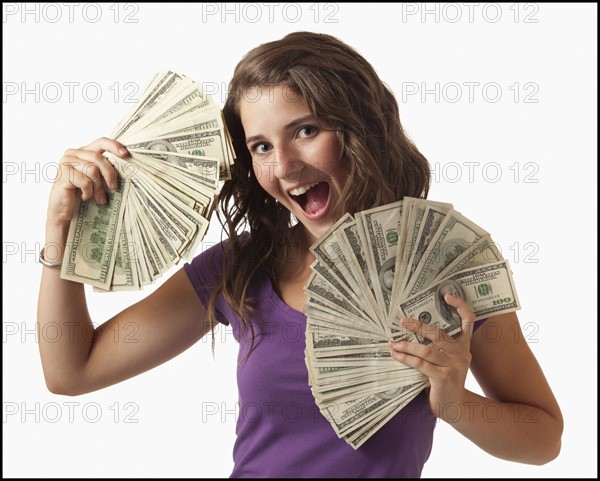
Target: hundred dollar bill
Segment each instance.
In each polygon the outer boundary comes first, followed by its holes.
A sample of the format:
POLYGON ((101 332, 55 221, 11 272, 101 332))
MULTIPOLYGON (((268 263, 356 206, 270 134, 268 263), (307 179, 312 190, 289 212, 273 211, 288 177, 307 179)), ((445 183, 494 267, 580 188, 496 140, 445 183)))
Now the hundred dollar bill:
POLYGON ((92 291, 103 293, 114 291, 128 291, 140 289, 139 274, 137 268, 137 263, 133 256, 135 255, 135 244, 131 239, 131 231, 127 237, 127 227, 126 223, 127 211, 126 207, 124 214, 124 218, 121 227, 121 232, 117 249, 112 279, 110 283, 110 291, 94 286, 92 291))
POLYGON ((381 366, 377 365, 373 366, 357 365, 333 365, 327 366, 323 364, 315 365, 314 368, 315 379, 317 383, 335 382, 341 379, 345 380, 351 376, 357 376, 367 374, 367 373, 376 375, 378 373, 382 373, 395 370, 396 368, 395 363, 390 362, 394 359, 390 358, 388 363, 381 362, 381 366))
POLYGON ((165 123, 153 123, 146 128, 140 131, 135 135, 126 135, 122 140, 132 143, 143 141, 147 141, 155 138, 179 135, 196 131, 201 131, 219 129, 226 130, 226 126, 223 121, 220 109, 202 103, 196 105, 189 109, 182 112, 176 117, 172 117, 165 123), (208 109, 203 108, 208 106, 208 109))
POLYGON ((212 193, 218 188, 218 181, 219 163, 218 159, 162 151, 132 149, 133 157, 139 162, 144 162, 153 167, 164 170, 167 169, 171 175, 185 182, 189 179, 196 181, 201 186, 203 186, 206 193, 212 193))
POLYGON ((361 223, 365 237, 364 242, 366 259, 371 281, 380 310, 381 319, 387 318, 392 292, 396 260, 396 255, 403 201, 399 201, 356 214, 357 222, 361 223))
POLYGON ((343 350, 349 347, 352 348, 356 346, 386 344, 386 340, 379 339, 359 338, 346 335, 341 333, 329 334, 324 334, 321 332, 316 332, 312 331, 309 332, 311 344, 311 348, 315 351, 323 351, 327 350, 332 351, 338 350, 339 351, 343 350))
POLYGON ((494 262, 502 261, 502 256, 490 235, 486 235, 477 241, 455 259, 445 268, 441 271, 431 283, 435 283, 459 271, 470 268, 480 266, 494 262))
POLYGON ((345 298, 328 284, 326 280, 317 272, 314 270, 304 288, 305 292, 309 293, 313 296, 327 304, 335 308, 336 307, 342 312, 347 312, 353 315, 361 317, 363 313, 356 308, 345 298))
MULTIPOLYGON (((452 210, 443 218, 439 218, 437 224, 439 225, 427 246, 427 251, 423 250, 421 259, 413 271, 411 278, 402 294, 402 298, 407 298, 419 292, 431 283, 439 273, 463 252, 488 233, 483 229, 456 211, 452 210)), ((425 223, 430 221, 428 216, 425 223)), ((432 223, 437 223, 434 219, 432 223)))
POLYGON ((322 280, 326 282, 331 290, 333 289, 354 306, 360 313, 366 317, 370 317, 366 308, 362 306, 359 300, 345 284, 339 280, 333 272, 327 269, 325 265, 320 262, 314 262, 311 266, 312 269, 321 275, 322 280))
MULTIPOLYGON (((112 279, 110 283, 110 289, 113 291, 119 291, 140 290, 139 276, 135 257, 135 245, 132 239, 132 236, 126 224, 125 217, 121 226, 121 232, 118 245, 112 279)), ((98 287, 94 287, 94 292, 109 292, 98 287)))
POLYGON ((377 318, 376 309, 373 302, 365 302, 361 294, 363 290, 352 271, 353 267, 345 252, 340 239, 335 233, 344 226, 354 223, 354 219, 348 213, 341 218, 314 244, 309 248, 317 260, 311 267, 318 272, 329 281, 332 286, 336 288, 342 295, 356 306, 368 317, 377 318))
POLYGON ((334 238, 336 231, 345 224, 352 223, 354 220, 350 214, 346 214, 339 219, 326 233, 322 235, 320 239, 310 247, 310 251, 315 257, 317 261, 323 264, 338 276, 338 278, 346 284, 346 287, 352 289, 352 286, 349 279, 341 272, 337 265, 339 258, 337 254, 338 249, 331 245, 337 243, 337 239, 334 238))
POLYGON ((130 115, 125 123, 113 133, 113 138, 118 140, 129 130, 146 115, 151 112, 154 107, 159 104, 160 100, 167 96, 171 92, 179 87, 181 83, 186 81, 182 75, 171 72, 166 72, 160 81, 136 107, 134 112, 130 115))
POLYGON ((133 117, 135 113, 144 102, 147 97, 148 97, 150 92, 160 83, 161 83, 166 76, 172 74, 172 72, 156 72, 150 81, 143 90, 139 96, 136 103, 131 107, 127 115, 122 118, 117 125, 113 130, 111 134, 111 138, 116 138, 118 133, 127 122, 133 117))
POLYGON ((313 378, 313 388, 318 389, 323 394, 335 391, 339 393, 341 389, 353 388, 357 386, 373 385, 379 383, 384 386, 384 389, 393 382, 405 382, 407 386, 413 384, 413 380, 404 375, 391 364, 387 368, 375 369, 362 368, 344 372, 339 372, 337 376, 329 376, 325 378, 315 375, 313 378))
POLYGON ((361 287, 362 294, 367 302, 371 305, 371 311, 375 313, 377 317, 373 320, 377 322, 383 330, 384 326, 383 319, 380 318, 374 287, 372 284, 366 259, 365 247, 359 234, 359 228, 355 219, 353 222, 347 224, 339 229, 337 236, 341 248, 353 272, 353 276, 361 287))
POLYGON ((167 192, 175 197, 198 213, 208 218, 208 213, 214 205, 214 194, 209 195, 203 187, 197 184, 192 184, 194 178, 189 178, 185 180, 176 175, 164 176, 165 166, 161 171, 159 167, 153 164, 146 163, 143 157, 133 152, 131 158, 134 159, 137 170, 136 175, 145 174, 153 184, 156 184, 156 188, 160 188, 163 192, 167 192))
POLYGON ((104 186, 108 203, 101 205, 97 204, 94 199, 84 202, 79 199, 76 203, 67 238, 66 248, 61 268, 61 278, 68 280, 85 283, 104 289, 108 289, 112 280, 121 229, 129 187, 128 183, 120 181, 117 189, 112 190, 104 186))
POLYGON ((363 338, 369 338, 382 337, 382 333, 379 327, 361 318, 352 318, 348 316, 332 315, 327 311, 313 305, 306 307, 307 323, 307 337, 309 332, 318 332, 324 335, 335 335, 339 334, 363 338))
POLYGON ((167 102, 162 108, 158 109, 150 115, 147 115, 139 124, 138 131, 142 129, 148 131, 154 126, 160 126, 160 128, 165 129, 165 124, 172 121, 182 115, 189 114, 192 109, 202 110, 205 111, 209 109, 214 113, 212 115, 218 114, 218 108, 210 96, 206 95, 200 84, 195 82, 187 87, 186 87, 179 97, 175 98, 172 102, 167 102))
POLYGON ((340 437, 349 432, 364 424, 377 415, 390 404, 394 404, 398 402, 398 398, 407 387, 398 385, 386 390, 385 387, 355 398, 347 400, 329 400, 324 402, 322 412, 329 421, 337 434, 340 437))
MULTIPOLYGON (((464 298, 475 314, 475 320, 483 319, 491 316, 518 310, 520 306, 510 269, 507 260, 503 261, 460 271, 399 304, 400 310, 402 314, 421 321, 438 328, 450 335, 460 332, 462 323, 461 318, 456 309, 447 304, 444 297, 447 293, 464 298)), ((393 322, 400 327, 398 319, 393 322)))
POLYGON ((222 128, 217 130, 201 131, 197 131, 171 136, 166 136, 144 141, 132 143, 126 143, 127 148, 133 150, 151 150, 166 151, 220 159, 224 159, 228 158, 228 154, 226 142, 222 128))
POLYGON ((406 386, 400 389, 404 390, 398 396, 398 403, 392 408, 382 412, 368 423, 357 430, 346 434, 345 438, 350 445, 356 450, 375 434, 380 428, 418 395, 423 389, 429 385, 428 381, 422 381, 411 386, 406 386))
MULTIPOLYGON (((400 228, 400 235, 397 249, 394 284, 392 290, 392 298, 398 300, 411 275, 411 266, 415 259, 415 253, 420 242, 422 245, 425 240, 419 237, 419 233, 424 232, 421 228, 422 220, 428 208, 437 213, 445 214, 452 209, 452 205, 448 203, 437 202, 418 198, 405 197, 400 228)), ((397 314, 397 301, 390 306, 389 319, 394 318, 397 314)))
POLYGON ((402 285, 396 293, 400 297, 406 290, 408 285, 413 278, 417 266, 444 218, 446 214, 452 211, 452 208, 446 209, 443 205, 440 208, 434 207, 428 203, 415 203, 411 212, 413 218, 409 220, 409 229, 412 228, 410 234, 410 245, 405 247, 409 247, 410 250, 403 253, 408 259, 403 274, 403 280, 402 285))

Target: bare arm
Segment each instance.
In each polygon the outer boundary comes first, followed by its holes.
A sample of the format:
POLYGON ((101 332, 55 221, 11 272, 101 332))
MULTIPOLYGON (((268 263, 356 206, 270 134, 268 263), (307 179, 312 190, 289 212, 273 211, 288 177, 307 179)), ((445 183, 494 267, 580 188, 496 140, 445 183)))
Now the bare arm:
MULTIPOLYGON (((50 341, 39 335, 39 348, 47 387, 56 394, 76 395, 96 390, 116 383, 148 370, 174 357, 192 345, 210 330, 206 312, 182 268, 150 296, 128 308, 94 330, 91 318, 88 312, 83 284, 60 279, 60 269, 43 267, 38 304, 38 330, 44 333, 48 326, 60 327, 61 336, 50 341)), ((50 197, 46 230, 46 246, 61 246, 59 250, 63 250, 76 193, 80 189, 84 200, 94 198, 101 203, 103 194, 99 175, 106 179, 109 186, 114 172, 109 162, 100 155, 105 149, 117 154, 121 145, 109 139, 99 139, 85 148, 67 151, 61 162, 62 174, 53 187, 50 197)))
POLYGON ((481 328, 474 333, 471 345, 472 360, 471 369, 486 397, 482 397, 467 391, 465 399, 480 403, 472 421, 456 423, 455 428, 492 455, 514 461, 533 464, 543 464, 555 458, 560 453, 563 422, 561 411, 542 370, 525 340, 515 312, 487 319, 486 323, 493 323, 496 333, 492 336, 485 336, 486 330, 481 328), (497 421, 490 415, 496 413, 497 421))
POLYGON ((440 331, 415 320, 405 319, 407 328, 430 339, 436 347, 404 342, 392 343, 392 357, 419 370, 430 378, 430 405, 435 414, 488 453, 506 460, 531 464, 544 464, 554 459, 560 451, 563 422, 559 407, 540 367, 524 339, 516 315, 511 313, 490 318, 485 323, 493 323, 496 329, 493 338, 485 335, 486 329, 481 328, 473 333, 474 315, 463 299, 447 296, 446 301, 458 309, 463 321, 461 334, 452 339, 440 331), (485 394, 485 398, 464 388, 464 384, 469 366, 485 394))

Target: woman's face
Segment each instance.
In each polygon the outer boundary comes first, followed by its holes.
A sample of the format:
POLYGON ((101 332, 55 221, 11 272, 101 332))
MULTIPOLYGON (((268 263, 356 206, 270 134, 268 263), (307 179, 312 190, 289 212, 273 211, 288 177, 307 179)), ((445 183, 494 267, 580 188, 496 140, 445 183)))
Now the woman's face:
POLYGON ((268 86, 261 88, 255 87, 247 90, 240 103, 240 114, 246 137, 246 144, 251 154, 255 175, 265 191, 283 205, 304 225, 315 242, 337 219, 334 214, 346 176, 340 157, 340 149, 335 131, 326 130, 328 126, 312 115, 304 99, 285 86, 268 86))

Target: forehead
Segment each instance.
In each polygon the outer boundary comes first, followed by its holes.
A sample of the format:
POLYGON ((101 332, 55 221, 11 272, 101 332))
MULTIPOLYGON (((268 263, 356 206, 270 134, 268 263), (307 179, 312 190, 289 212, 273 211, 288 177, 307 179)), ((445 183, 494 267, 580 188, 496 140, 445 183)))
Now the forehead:
POLYGON ((245 129, 256 124, 262 124, 282 121, 287 122, 300 115, 310 114, 310 110, 304 98, 297 93, 290 87, 286 85, 269 85, 258 87, 252 87, 244 91, 239 102, 239 107, 240 117, 245 129))

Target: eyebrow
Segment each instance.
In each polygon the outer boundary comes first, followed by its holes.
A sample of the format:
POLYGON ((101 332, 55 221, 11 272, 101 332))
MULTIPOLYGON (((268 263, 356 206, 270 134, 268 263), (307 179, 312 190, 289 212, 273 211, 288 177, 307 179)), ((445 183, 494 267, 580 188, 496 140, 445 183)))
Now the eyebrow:
MULTIPOLYGON (((298 118, 284 125, 283 130, 289 130, 294 128, 310 120, 315 120, 315 116, 312 114, 311 114, 298 118)), ((246 138, 245 142, 248 144, 261 139, 265 137, 260 134, 246 138)))

